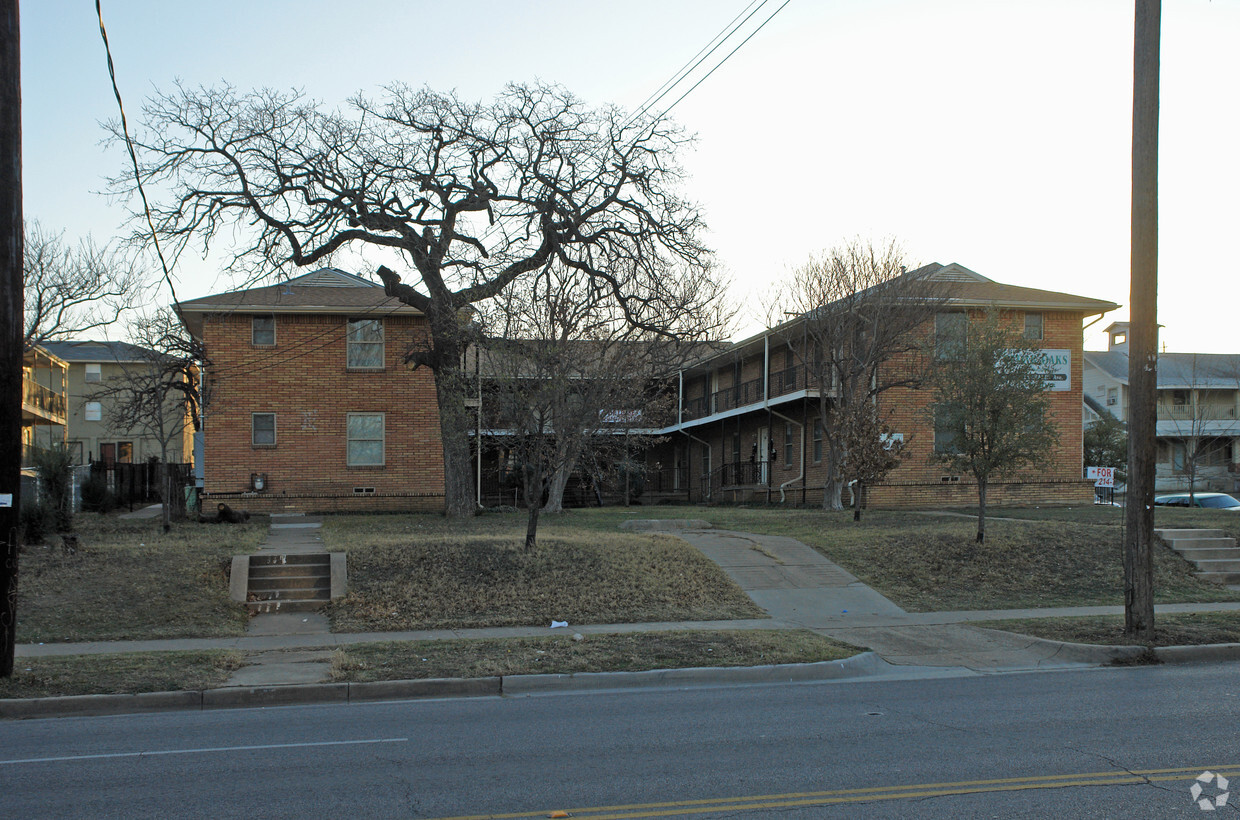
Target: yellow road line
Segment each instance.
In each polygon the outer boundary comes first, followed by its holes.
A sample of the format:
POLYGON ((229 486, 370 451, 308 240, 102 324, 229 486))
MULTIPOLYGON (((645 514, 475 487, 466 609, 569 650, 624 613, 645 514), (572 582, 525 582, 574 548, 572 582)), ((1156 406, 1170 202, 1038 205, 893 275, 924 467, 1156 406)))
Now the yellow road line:
MULTIPOLYGON (((593 820, 621 820, 659 816, 700 814, 720 810, 755 810, 983 793, 992 793, 1039 789, 1123 785, 1191 779, 1206 770, 1231 778, 1240 776, 1240 764, 1221 766, 1202 766, 1144 770, 1082 773, 847 789, 618 805, 563 809, 572 817, 593 820)), ((438 820, 518 820, 522 818, 548 817, 552 810, 445 817, 438 820)))

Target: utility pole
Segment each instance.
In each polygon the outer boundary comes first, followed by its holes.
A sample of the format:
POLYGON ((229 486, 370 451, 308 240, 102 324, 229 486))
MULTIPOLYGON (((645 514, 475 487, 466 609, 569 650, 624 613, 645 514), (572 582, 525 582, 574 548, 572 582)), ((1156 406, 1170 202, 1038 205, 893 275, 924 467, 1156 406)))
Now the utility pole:
POLYGON ((1125 602, 1125 635, 1145 643, 1154 639, 1153 573, 1152 550, 1154 522, 1153 501, 1154 492, 1157 366, 1157 318, 1156 313, 1158 237, 1157 210, 1157 178, 1158 156, 1160 0, 1135 0, 1135 22, 1132 163, 1130 333, 1129 344, 1129 468, 1126 507, 1126 542, 1124 546, 1125 602))
POLYGON ((0 678, 11 677, 14 667, 19 541, 23 335, 23 224, 21 168, 21 106, 20 83, 19 0, 0 0, 0 548, 3 552, 0 567, 0 678))

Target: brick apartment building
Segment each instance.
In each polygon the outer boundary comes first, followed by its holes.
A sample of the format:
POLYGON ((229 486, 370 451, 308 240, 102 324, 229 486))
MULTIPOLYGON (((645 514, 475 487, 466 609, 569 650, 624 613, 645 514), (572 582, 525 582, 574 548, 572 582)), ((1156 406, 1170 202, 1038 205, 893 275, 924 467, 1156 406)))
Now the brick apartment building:
MULTIPOLYGON (((209 364, 204 368, 204 503, 240 497, 251 510, 440 510, 443 504, 443 463, 434 382, 430 371, 409 369, 403 354, 426 338, 426 321, 417 310, 387 297, 380 285, 329 267, 278 285, 227 293, 181 303, 177 308, 190 331, 204 342, 209 364)), ((665 438, 645 455, 647 500, 820 504, 824 479, 822 430, 813 420, 821 386, 807 381, 799 350, 798 318, 688 364, 669 378, 679 400, 676 422, 659 431, 665 438)), ((957 314, 996 308, 1059 362, 1051 402, 1061 436, 1048 466, 1036 474, 990 485, 991 503, 1089 503, 1093 484, 1082 479, 1082 322, 1118 307, 1112 302, 998 283, 956 264, 932 265, 906 274, 951 283, 953 294, 943 311, 957 314)), ((867 489, 867 504, 880 507, 967 504, 976 498, 969 477, 950 475, 930 460, 936 432, 926 416, 929 392, 902 388, 882 393, 881 408, 894 408, 893 422, 906 443, 903 462, 883 483, 867 489)))
POLYGON ((203 453, 203 505, 208 508, 218 500, 241 499, 247 509, 255 511, 306 510, 443 509, 443 463, 434 380, 427 369, 411 370, 403 361, 408 350, 427 336, 426 320, 417 310, 385 295, 382 286, 337 269, 324 268, 274 286, 237 291, 179 303, 177 309, 190 332, 203 342, 208 361, 204 368, 203 453))
MULTIPOLYGON (((795 318, 682 369, 676 378, 681 397, 678 422, 662 430, 667 440, 648 455, 648 463, 659 465, 654 495, 693 501, 796 503, 821 504, 825 479, 824 456, 826 445, 817 409, 822 387, 808 379, 802 355, 802 318, 795 318)), ((993 309, 1055 359, 1057 380, 1053 382, 1051 404, 1060 439, 1045 469, 1010 480, 990 484, 990 503, 1091 503, 1092 483, 1082 480, 1082 320, 1118 308, 1111 302, 994 282, 958 264, 935 264, 904 274, 945 284, 950 294, 942 312, 970 314, 993 309)), ((936 433, 927 411, 931 401, 930 391, 896 387, 880 394, 879 408, 905 443, 901 464, 880 484, 866 488, 866 504, 878 507, 976 504, 976 487, 969 477, 950 473, 932 459, 936 433)), ((884 366, 899 369, 899 361, 884 366)))

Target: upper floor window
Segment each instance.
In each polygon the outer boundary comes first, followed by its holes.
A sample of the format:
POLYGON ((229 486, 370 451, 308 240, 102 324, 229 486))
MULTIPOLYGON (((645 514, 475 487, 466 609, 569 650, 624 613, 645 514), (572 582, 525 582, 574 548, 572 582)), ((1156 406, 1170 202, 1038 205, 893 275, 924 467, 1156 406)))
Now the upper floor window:
POLYGON ((85 366, 85 373, 84 380, 87 382, 100 382, 102 378, 101 364, 97 363, 87 363, 85 366))
POLYGON ((968 316, 963 312, 942 312, 935 315, 935 350, 936 358, 945 359, 956 358, 963 354, 966 342, 968 316))
POLYGON ((1043 314, 1039 313, 1024 313, 1024 337, 1026 340, 1037 341, 1043 339, 1043 314))
POLYGON ((958 412, 952 408, 940 405, 935 408, 934 415, 934 452, 941 454, 952 454, 960 452, 960 442, 964 435, 963 422, 958 412))
POLYGON ((86 421, 102 421, 102 406, 101 402, 95 401, 87 401, 84 407, 84 417, 86 421))
POLYGON ((377 319, 356 319, 348 321, 347 334, 347 367, 351 369, 382 369, 384 365, 384 337, 382 321, 377 319))
POLYGON ((275 315, 252 316, 252 346, 274 346, 276 342, 275 315))

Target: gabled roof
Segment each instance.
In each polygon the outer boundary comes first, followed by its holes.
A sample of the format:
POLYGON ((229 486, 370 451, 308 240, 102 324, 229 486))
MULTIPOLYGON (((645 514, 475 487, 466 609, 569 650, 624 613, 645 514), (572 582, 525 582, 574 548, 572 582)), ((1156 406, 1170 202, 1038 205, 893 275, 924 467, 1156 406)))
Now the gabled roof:
POLYGON ((144 361, 148 359, 150 351, 142 347, 121 341, 105 341, 84 340, 72 341, 44 342, 41 346, 56 356, 70 363, 106 363, 144 361))
POLYGON ((1064 293, 1005 284, 991 280, 957 263, 942 265, 933 263, 904 274, 929 280, 952 283, 952 295, 949 300, 951 304, 967 307, 985 307, 992 306, 1046 310, 1081 310, 1086 316, 1105 313, 1118 308, 1118 304, 1105 300, 1101 300, 1064 293))
POLYGON ((200 336, 203 315, 212 313, 273 314, 307 313, 350 314, 364 311, 369 316, 385 316, 394 313, 421 315, 419 311, 395 298, 388 297, 380 284, 335 268, 322 268, 275 285, 229 292, 180 302, 175 307, 192 334, 200 336))
MULTIPOLYGON (((1190 389, 1195 388, 1240 389, 1240 354, 1159 353, 1157 367, 1157 389, 1190 389)), ((1119 382, 1128 384, 1129 355, 1125 349, 1104 351, 1084 351, 1085 361, 1119 382)))

